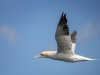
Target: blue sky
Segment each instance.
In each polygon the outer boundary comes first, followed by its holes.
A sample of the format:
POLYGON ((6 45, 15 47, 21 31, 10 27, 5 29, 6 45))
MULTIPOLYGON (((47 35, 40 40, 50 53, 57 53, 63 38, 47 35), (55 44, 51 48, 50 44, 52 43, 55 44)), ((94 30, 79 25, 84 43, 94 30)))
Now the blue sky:
POLYGON ((44 58, 40 59, 37 59, 33 60, 33 57, 46 50, 57 50, 57 47, 55 39, 55 33, 56 27, 60 17, 61 13, 64 12, 67 14, 68 23, 70 30, 70 34, 73 30, 77 30, 77 46, 75 51, 77 55, 78 54, 92 58, 95 58, 100 59, 100 30, 100 0, 49 0, 0 0, 0 75, 96 75, 100 75, 100 70, 99 72, 100 66, 100 61, 78 62, 80 63, 69 63, 61 61, 57 61, 49 59, 44 58))

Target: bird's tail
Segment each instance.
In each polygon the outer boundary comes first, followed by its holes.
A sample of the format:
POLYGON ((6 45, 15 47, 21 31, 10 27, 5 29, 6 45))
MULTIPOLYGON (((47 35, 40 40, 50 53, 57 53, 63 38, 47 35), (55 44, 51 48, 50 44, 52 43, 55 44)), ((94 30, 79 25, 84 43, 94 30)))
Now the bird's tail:
POLYGON ((88 57, 83 57, 81 58, 85 61, 95 60, 99 60, 99 59, 87 58, 88 57))
POLYGON ((100 60, 100 59, 95 59, 89 58, 89 60, 100 60))

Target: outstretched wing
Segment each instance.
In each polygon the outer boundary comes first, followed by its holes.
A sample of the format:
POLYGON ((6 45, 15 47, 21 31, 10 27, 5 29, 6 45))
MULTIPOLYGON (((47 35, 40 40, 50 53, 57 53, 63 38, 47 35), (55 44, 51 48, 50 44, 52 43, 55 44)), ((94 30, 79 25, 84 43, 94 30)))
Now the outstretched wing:
POLYGON ((72 34, 71 35, 72 47, 72 51, 74 52, 76 46, 76 42, 75 44, 76 40, 76 37, 75 36, 77 35, 77 31, 74 30, 72 34))
POLYGON ((70 54, 74 54, 74 52, 72 50, 72 44, 71 37, 69 33, 69 28, 67 24, 66 14, 63 14, 62 12, 62 14, 57 27, 55 37, 58 47, 58 51, 56 52, 61 53, 70 54))
POLYGON ((77 31, 74 30, 72 34, 71 35, 71 39, 72 43, 75 43, 76 41, 76 37, 75 36, 77 35, 77 31))

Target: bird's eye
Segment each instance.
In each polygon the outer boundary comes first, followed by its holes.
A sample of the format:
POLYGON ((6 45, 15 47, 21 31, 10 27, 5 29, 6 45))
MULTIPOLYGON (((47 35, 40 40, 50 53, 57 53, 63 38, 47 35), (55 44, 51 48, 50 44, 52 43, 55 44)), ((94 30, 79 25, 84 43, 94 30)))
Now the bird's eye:
POLYGON ((41 54, 42 56, 44 55, 42 54, 41 54))

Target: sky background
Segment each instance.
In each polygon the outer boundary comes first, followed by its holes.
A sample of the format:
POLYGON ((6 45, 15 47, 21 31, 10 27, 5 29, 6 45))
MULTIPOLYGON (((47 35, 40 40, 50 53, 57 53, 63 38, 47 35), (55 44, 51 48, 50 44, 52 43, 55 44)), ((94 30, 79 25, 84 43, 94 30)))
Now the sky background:
POLYGON ((100 59, 100 0, 0 0, 0 75, 100 75, 100 62, 99 60, 95 61, 83 62, 74 63, 70 63, 43 58, 39 59, 33 59, 33 57, 39 54, 43 51, 48 50, 57 50, 57 47, 55 39, 55 34, 56 28, 62 12, 65 12, 68 20, 68 24, 70 29, 70 34, 73 30, 77 30, 77 46, 75 51, 76 53, 77 54, 92 58, 100 59))

